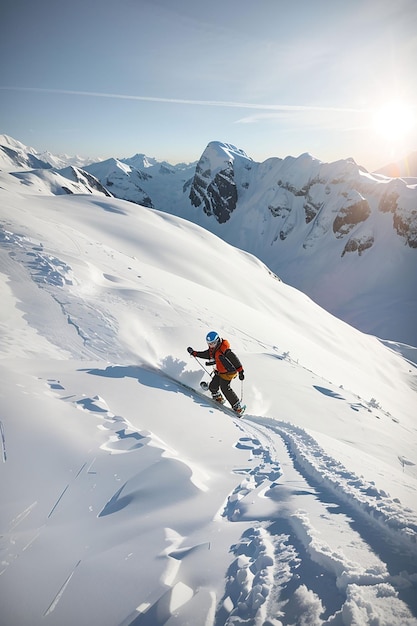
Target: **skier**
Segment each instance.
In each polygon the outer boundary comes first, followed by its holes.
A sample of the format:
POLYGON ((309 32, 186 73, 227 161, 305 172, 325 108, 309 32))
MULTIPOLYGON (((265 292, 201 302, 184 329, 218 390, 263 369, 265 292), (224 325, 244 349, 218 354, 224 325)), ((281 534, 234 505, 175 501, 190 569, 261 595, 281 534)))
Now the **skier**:
POLYGON ((209 385, 209 389, 212 395, 212 399, 217 402, 224 403, 224 399, 219 389, 220 388, 224 395, 231 405, 234 411, 238 414, 243 413, 244 409, 241 404, 237 395, 230 386, 231 381, 238 375, 240 380, 244 381, 244 371, 241 363, 239 359, 230 348, 230 343, 226 340, 220 338, 217 332, 212 331, 207 334, 206 339, 208 346, 208 350, 196 351, 191 347, 187 348, 188 353, 195 357, 207 359, 215 366, 214 375, 209 385))

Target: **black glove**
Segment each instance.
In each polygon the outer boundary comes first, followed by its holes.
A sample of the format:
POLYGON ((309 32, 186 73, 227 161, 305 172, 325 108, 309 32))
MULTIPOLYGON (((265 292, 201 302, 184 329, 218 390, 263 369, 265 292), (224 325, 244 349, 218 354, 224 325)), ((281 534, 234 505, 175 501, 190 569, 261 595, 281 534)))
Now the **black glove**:
POLYGON ((243 381, 245 377, 244 374, 243 370, 239 372, 239 378, 242 382, 243 381))
POLYGON ((188 353, 192 355, 194 353, 194 349, 191 347, 187 347, 187 349, 188 353))

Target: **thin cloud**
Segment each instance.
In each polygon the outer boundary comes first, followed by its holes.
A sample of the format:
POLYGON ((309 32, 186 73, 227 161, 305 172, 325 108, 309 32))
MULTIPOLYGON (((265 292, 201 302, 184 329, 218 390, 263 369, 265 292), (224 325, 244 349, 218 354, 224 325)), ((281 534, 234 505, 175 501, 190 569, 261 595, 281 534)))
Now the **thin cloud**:
POLYGON ((356 114, 362 116, 370 112, 363 109, 351 109, 312 107, 293 107, 281 108, 272 112, 266 113, 254 113, 236 120, 234 124, 255 124, 267 121, 285 122, 287 124, 293 122, 299 125, 301 119, 306 131, 306 125, 312 124, 311 129, 316 128, 318 121, 322 129, 324 124, 330 128, 336 128, 340 129, 341 125, 346 125, 346 113, 351 114, 356 114), (304 116, 293 116, 297 112, 303 112, 304 116))
POLYGON ((18 87, 0 86, 0 90, 20 91, 80 96, 105 98, 140 101, 147 102, 155 102, 171 104, 180 104, 200 106, 265 110, 289 112, 302 112, 311 111, 355 113, 364 112, 364 109, 351 108, 347 107, 333 107, 301 105, 267 104, 234 102, 226 101, 200 100, 169 98, 165 98, 150 96, 144 96, 96 92, 56 89, 29 87, 18 87))

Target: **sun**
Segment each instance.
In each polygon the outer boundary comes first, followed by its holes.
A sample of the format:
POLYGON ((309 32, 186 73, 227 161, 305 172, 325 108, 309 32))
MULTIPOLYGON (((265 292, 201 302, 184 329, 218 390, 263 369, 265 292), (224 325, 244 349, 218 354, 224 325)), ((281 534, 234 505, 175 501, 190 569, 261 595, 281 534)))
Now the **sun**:
POLYGON ((386 103, 375 112, 373 119, 373 126, 375 131, 384 138, 391 141, 403 140, 416 124, 416 119, 415 110, 409 105, 400 101, 392 101, 386 103))

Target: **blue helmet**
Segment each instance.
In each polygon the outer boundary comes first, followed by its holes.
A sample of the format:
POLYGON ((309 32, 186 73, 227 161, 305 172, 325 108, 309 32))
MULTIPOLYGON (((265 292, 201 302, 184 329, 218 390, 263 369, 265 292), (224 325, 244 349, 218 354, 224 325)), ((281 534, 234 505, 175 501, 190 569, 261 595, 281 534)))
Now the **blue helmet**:
POLYGON ((221 341, 221 340, 217 332, 213 331, 212 331, 207 334, 206 339, 207 344, 208 342, 209 347, 216 347, 221 341))

